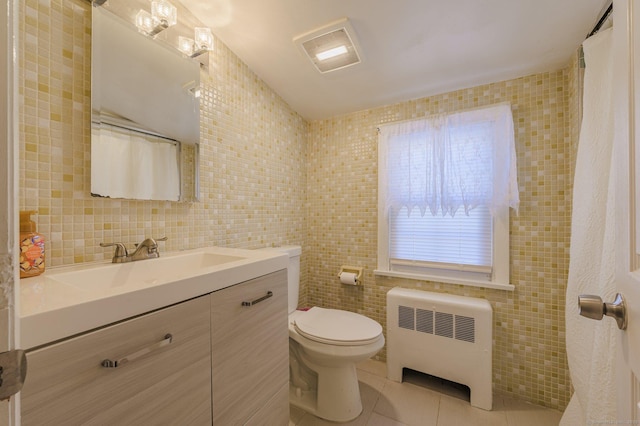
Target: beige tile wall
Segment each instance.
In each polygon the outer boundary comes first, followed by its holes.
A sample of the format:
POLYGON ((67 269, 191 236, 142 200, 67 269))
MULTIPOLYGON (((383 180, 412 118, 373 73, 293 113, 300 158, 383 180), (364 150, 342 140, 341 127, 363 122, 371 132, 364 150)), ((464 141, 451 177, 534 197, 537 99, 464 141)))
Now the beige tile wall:
POLYGON ((346 309, 365 314, 384 324, 386 320, 386 291, 395 286, 423 289, 489 299, 494 309, 494 351, 493 374, 495 391, 554 408, 564 408, 568 401, 570 389, 565 351, 564 320, 564 297, 568 266, 570 219, 571 145, 569 129, 567 71, 557 71, 458 91, 355 113, 311 123, 308 151, 308 233, 306 249, 309 255, 309 304, 346 309), (375 277, 373 273, 377 262, 377 125, 384 123, 503 102, 511 102, 515 126, 519 184, 521 200, 519 216, 511 214, 511 282, 517 288, 513 292, 483 289, 402 279, 375 277), (341 285, 336 276, 343 264, 365 267, 364 286, 354 287, 341 285))
POLYGON ((21 209, 37 209, 39 230, 48 237, 48 266, 109 259, 112 251, 97 247, 100 241, 138 242, 146 236, 169 236, 164 251, 212 245, 253 248, 273 244, 304 244, 301 302, 362 312, 385 324, 385 291, 396 285, 488 298, 494 308, 494 384, 497 391, 554 408, 565 408, 570 392, 564 344, 564 288, 568 267, 572 137, 575 97, 573 69, 541 74, 308 123, 292 110, 221 43, 217 42, 203 77, 201 168, 201 203, 147 202, 90 198, 89 194, 90 34, 90 7, 84 0, 21 1, 20 37, 24 45, 20 53, 20 201, 21 209), (520 215, 511 217, 511 282, 517 287, 514 292, 465 288, 461 286, 373 277, 376 261, 377 215, 376 126, 381 123, 501 102, 512 102, 516 130, 521 203, 520 215), (342 264, 365 266, 365 285, 358 288, 340 286, 335 276, 342 264))
POLYGON ((252 248, 276 244, 302 244, 305 233, 302 207, 306 196, 304 157, 308 124, 221 43, 216 42, 214 51, 209 54, 208 72, 202 72, 203 96, 201 120, 200 177, 201 203, 152 202, 90 198, 90 115, 91 7, 85 0, 20 1, 20 38, 23 47, 20 51, 20 209, 37 209, 38 230, 47 237, 47 265, 51 266, 108 259, 112 256, 112 249, 99 248, 99 242, 119 241, 130 245, 150 236, 168 236, 169 240, 161 245, 161 250, 170 251, 212 245, 252 248))

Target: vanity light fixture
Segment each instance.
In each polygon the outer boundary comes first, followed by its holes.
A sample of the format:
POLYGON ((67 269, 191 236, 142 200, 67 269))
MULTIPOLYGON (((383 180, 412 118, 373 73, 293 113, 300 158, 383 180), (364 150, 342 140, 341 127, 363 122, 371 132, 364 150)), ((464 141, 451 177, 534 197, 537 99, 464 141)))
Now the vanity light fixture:
POLYGON ((195 27, 195 35, 194 39, 186 37, 180 36, 178 44, 179 44, 178 49, 187 55, 193 58, 213 49, 213 36, 211 30, 205 27, 195 27))
POLYGON ((183 88, 194 96, 194 98, 200 98, 202 95, 202 91, 201 87, 197 85, 196 81, 190 81, 182 85, 183 88))
POLYGON ((176 7, 166 0, 153 0, 151 6, 151 13, 141 9, 136 16, 136 25, 140 31, 152 37, 156 36, 160 32, 177 23, 177 11, 176 7))

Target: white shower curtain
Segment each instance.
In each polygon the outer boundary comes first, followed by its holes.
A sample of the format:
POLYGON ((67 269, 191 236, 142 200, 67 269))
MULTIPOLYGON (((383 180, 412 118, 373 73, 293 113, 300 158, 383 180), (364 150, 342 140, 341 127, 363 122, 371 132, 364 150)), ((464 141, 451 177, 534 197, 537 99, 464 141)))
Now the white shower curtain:
POLYGON ((616 418, 616 406, 614 361, 617 342, 614 321, 608 318, 596 321, 579 316, 577 306, 578 294, 592 294, 601 296, 605 301, 612 301, 615 295, 614 278, 614 185, 612 173, 613 127, 612 93, 613 77, 612 46, 612 28, 591 37, 583 43, 586 66, 584 82, 583 116, 575 169, 569 274, 566 297, 566 338, 569 366, 574 393, 560 423, 561 426, 580 426, 588 424, 608 424, 616 418))
POLYGON ((179 145, 156 136, 148 135, 131 130, 119 128, 102 122, 101 125, 92 127, 91 160, 91 192, 96 195, 130 199, 179 201, 180 193, 179 145))

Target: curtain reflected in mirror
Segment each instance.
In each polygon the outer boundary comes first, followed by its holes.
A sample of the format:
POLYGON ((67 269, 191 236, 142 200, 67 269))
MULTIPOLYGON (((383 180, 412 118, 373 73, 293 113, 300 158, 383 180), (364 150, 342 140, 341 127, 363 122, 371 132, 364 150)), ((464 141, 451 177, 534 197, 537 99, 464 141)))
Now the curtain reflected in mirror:
POLYGON ((198 95, 200 71, 199 63, 182 55, 178 51, 136 31, 134 26, 101 7, 93 7, 92 48, 92 128, 91 151, 91 192, 93 196, 147 200, 196 201, 198 197, 199 115, 199 99, 198 95))
POLYGON ((92 130, 100 133, 92 136, 91 170, 92 174, 92 193, 99 194, 108 194, 113 198, 123 198, 145 200, 159 200, 180 201, 180 178, 179 173, 180 145, 173 141, 102 123, 100 127, 95 126, 92 130))

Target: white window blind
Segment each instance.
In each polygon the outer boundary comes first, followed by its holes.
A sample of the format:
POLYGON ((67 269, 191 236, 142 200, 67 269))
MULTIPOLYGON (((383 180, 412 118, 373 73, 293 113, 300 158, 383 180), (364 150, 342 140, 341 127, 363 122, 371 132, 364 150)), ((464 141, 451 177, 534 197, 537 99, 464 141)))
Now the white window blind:
POLYGON ((430 268, 447 269, 458 269, 467 271, 489 273, 492 269, 492 244, 493 240, 492 217, 486 206, 480 206, 470 211, 469 215, 459 214, 453 217, 440 215, 433 216, 429 214, 421 216, 417 210, 413 211, 411 215, 406 215, 407 211, 404 207, 399 214, 390 214, 389 235, 389 256, 391 265, 404 266, 422 266, 430 268))

